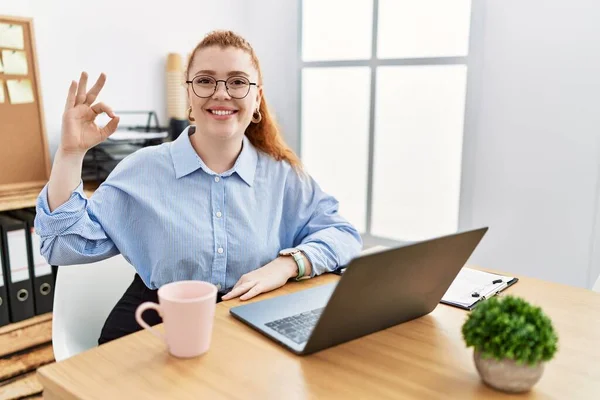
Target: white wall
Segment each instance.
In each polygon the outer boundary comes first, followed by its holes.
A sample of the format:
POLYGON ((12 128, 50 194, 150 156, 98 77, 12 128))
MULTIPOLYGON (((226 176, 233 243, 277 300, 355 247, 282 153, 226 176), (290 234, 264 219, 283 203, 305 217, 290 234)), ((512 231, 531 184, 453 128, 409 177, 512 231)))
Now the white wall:
POLYGON ((13 15, 33 17, 40 74, 41 86, 50 151, 53 156, 60 140, 60 122, 68 87, 71 80, 78 78, 81 71, 86 70, 94 81, 100 72, 106 72, 108 79, 99 101, 104 101, 116 110, 157 110, 161 125, 167 125, 165 67, 166 57, 169 52, 176 52, 185 57, 209 30, 216 29, 243 30, 247 20, 242 0, 221 0, 217 2, 180 0, 152 3, 140 0, 108 0, 95 4, 72 0, 63 0, 59 2, 43 0, 1 0, 0 5, 0 15, 13 15))
POLYGON ((600 245, 596 219, 600 157, 600 101, 600 54, 597 50, 600 42, 600 3, 594 0, 532 0, 524 2, 517 0, 494 1, 488 0, 483 5, 473 2, 481 19, 475 21, 471 52, 474 56, 470 78, 463 167, 463 187, 461 199, 461 228, 489 225, 489 231, 471 261, 484 266, 579 286, 591 287, 592 281, 600 271, 600 245))
POLYGON ((298 13, 299 9, 297 0, 252 0, 244 3, 247 8, 243 18, 245 22, 240 31, 253 46, 259 58, 263 72, 265 97, 274 111, 287 143, 293 150, 298 151, 298 125, 299 89, 298 84, 299 30, 298 26, 299 20, 298 13))
POLYGON ((0 3, 0 15, 23 16, 29 16, 31 9, 30 0, 3 0, 0 3))

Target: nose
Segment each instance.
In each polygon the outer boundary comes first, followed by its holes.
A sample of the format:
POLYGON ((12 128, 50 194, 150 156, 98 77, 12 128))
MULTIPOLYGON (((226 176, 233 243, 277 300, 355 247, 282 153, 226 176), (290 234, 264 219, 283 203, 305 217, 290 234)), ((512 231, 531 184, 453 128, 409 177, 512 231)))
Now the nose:
POLYGON ((217 100, 221 100, 230 99, 230 97, 227 91, 226 84, 224 81, 217 81, 216 84, 216 89, 214 94, 213 95, 213 99, 217 100))

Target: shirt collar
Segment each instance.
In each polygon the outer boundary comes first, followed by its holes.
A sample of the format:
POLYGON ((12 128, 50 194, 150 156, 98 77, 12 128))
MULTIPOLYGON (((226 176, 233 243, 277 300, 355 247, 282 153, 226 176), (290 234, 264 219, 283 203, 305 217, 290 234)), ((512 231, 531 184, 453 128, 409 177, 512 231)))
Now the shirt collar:
MULTIPOLYGON (((198 155, 192 146, 189 135, 193 132, 194 126, 188 126, 171 145, 170 151, 175 170, 176 178, 178 179, 187 175, 199 169, 203 169, 207 173, 211 175, 218 175, 208 167, 198 155)), ((254 180, 258 159, 258 154, 256 149, 250 142, 248 138, 244 135, 242 149, 232 169, 220 175, 227 176, 235 172, 251 187, 254 180)))
POLYGON ((242 150, 235 163, 233 169, 249 186, 253 185, 258 159, 258 153, 256 148, 252 144, 245 134, 243 140, 243 145, 242 150))

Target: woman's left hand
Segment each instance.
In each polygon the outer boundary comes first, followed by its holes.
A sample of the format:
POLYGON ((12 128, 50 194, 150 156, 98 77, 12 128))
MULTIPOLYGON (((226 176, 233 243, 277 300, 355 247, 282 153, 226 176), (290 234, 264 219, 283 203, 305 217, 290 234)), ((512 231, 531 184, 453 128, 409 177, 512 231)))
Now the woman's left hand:
POLYGON ((273 290, 285 285, 288 280, 295 275, 296 267, 295 260, 291 257, 279 257, 262 267, 242 275, 231 291, 222 297, 222 300, 228 300, 240 296, 240 300, 247 300, 252 298, 259 294, 273 290))

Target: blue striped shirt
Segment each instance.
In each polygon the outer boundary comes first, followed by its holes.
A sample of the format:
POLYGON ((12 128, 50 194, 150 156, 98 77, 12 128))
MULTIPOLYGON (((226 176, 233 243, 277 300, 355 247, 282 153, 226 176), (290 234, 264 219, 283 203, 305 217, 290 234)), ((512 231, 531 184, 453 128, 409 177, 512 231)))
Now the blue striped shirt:
POLYGON ((41 253, 51 265, 64 265, 94 262, 121 253, 134 267, 147 286, 153 290, 169 282, 184 280, 201 280, 213 283, 224 292, 229 291, 243 274, 261 267, 276 258, 281 248, 296 247, 303 251, 312 264, 314 276, 346 264, 360 253, 362 240, 355 228, 339 214, 337 200, 324 192, 308 174, 300 174, 284 161, 278 161, 258 150, 244 137, 242 149, 233 167, 220 175, 208 168, 192 148, 188 127, 175 141, 141 149, 121 161, 109 176, 88 200, 80 183, 67 202, 50 213, 45 186, 37 199, 36 231, 41 237, 41 253))

